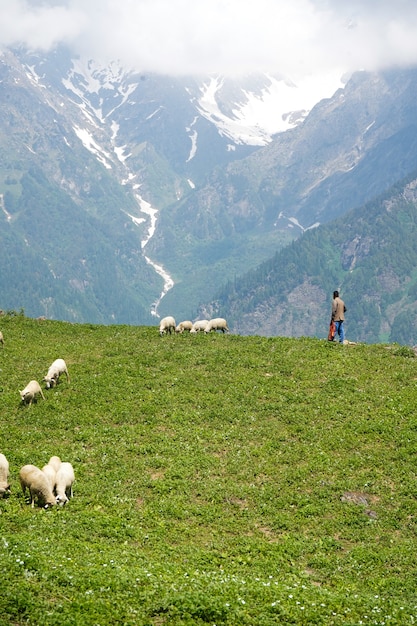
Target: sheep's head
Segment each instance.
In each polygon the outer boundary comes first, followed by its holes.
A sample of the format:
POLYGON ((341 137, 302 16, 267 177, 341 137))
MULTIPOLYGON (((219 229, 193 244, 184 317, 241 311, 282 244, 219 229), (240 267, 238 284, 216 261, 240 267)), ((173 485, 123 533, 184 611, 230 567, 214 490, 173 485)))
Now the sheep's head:
POLYGON ((56 382, 54 378, 43 377, 45 378, 43 379, 46 384, 46 388, 48 389, 54 387, 54 386, 56 382))
POLYGON ((6 484, 8 485, 4 485, 0 486, 0 497, 5 497, 10 494, 10 484, 6 484))
POLYGON ((19 391, 22 402, 27 403, 30 399, 30 393, 25 391, 19 391))
POLYGON ((56 498, 56 504, 60 506, 64 506, 68 501, 68 499, 66 495, 60 496, 61 495, 57 495, 56 498))

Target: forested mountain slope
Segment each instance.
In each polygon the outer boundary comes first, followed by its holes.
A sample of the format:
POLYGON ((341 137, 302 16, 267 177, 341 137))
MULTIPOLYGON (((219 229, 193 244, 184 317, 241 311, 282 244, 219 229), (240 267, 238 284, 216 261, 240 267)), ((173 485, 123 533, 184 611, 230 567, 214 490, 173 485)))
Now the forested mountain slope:
POLYGON ((177 299, 186 302, 199 296, 200 302, 208 302, 196 285, 209 285, 211 290, 227 278, 231 279, 252 268, 262 255, 274 252, 307 229, 328 222, 373 199, 417 168, 417 71, 411 70, 374 74, 360 72, 352 76, 343 90, 316 105, 302 124, 275 137, 273 142, 250 156, 213 171, 206 186, 194 190, 162 213, 157 235, 151 243, 152 252, 179 273, 187 271, 187 281, 180 281, 167 296, 164 305, 168 309, 174 307, 177 299), (184 238, 184 224, 188 224, 189 234, 184 238), (193 296, 190 284, 195 286, 193 296))
POLYGON ((228 317, 235 332, 248 334, 326 337, 330 316, 331 297, 334 289, 339 289, 347 305, 346 324, 347 337, 351 340, 368 342, 389 341, 412 345, 417 343, 417 171, 406 180, 398 184, 377 199, 349 212, 331 223, 308 232, 254 271, 247 273, 228 283, 212 303, 201 307, 201 314, 209 315, 220 313, 228 317))

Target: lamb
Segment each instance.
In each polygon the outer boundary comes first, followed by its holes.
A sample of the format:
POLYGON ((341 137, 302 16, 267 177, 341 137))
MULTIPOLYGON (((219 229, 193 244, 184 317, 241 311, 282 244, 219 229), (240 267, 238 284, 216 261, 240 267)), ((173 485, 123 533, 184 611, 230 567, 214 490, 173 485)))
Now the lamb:
POLYGON ((49 461, 42 469, 43 472, 47 477, 51 487, 52 491, 54 491, 56 486, 56 474, 59 469, 61 465, 61 459, 56 456, 52 456, 49 461))
POLYGON ((9 473, 9 464, 5 455, 0 453, 0 496, 3 497, 10 492, 9 473))
POLYGON ((229 332, 229 328, 228 328, 226 320, 223 318, 214 318, 209 321, 206 327, 204 332, 209 334, 211 330, 215 330, 216 331, 221 329, 222 333, 229 332))
POLYGON ((37 501, 38 505, 43 504, 44 508, 48 508, 53 506, 56 504, 56 500, 47 477, 44 472, 34 465, 29 464, 22 467, 19 474, 20 483, 25 497, 26 489, 28 489, 31 497, 31 507, 34 508, 35 498, 37 501))
POLYGON ((182 333, 185 331, 191 331, 193 326, 192 322, 187 320, 188 321, 183 321, 179 323, 175 330, 177 334, 178 333, 182 333))
POLYGON ((4 346, 4 336, 1 330, 0 332, 0 342, 2 346, 3 348, 4 346))
POLYGON ((195 322, 194 323, 190 332, 191 333, 197 333, 205 330, 206 327, 208 323, 208 320, 199 320, 195 322))
POLYGON ((175 320, 173 316, 169 316, 165 317, 161 320, 159 328, 159 332, 160 336, 167 333, 171 334, 174 330, 175 333, 176 325, 175 320))
POLYGON ((55 386, 58 382, 61 374, 65 373, 68 384, 70 379, 67 367, 65 361, 62 359, 56 359, 51 365, 48 370, 47 374, 42 381, 46 382, 46 388, 48 389, 55 386))
POLYGON ((19 392, 23 403, 31 405, 34 400, 36 401, 39 393, 44 400, 45 400, 43 393, 39 384, 36 380, 31 380, 28 384, 23 390, 19 392))
POLYGON ((75 480, 74 470, 72 464, 68 462, 62 462, 61 465, 56 474, 56 502, 63 506, 68 502, 69 498, 73 498, 73 491, 72 486, 75 480))

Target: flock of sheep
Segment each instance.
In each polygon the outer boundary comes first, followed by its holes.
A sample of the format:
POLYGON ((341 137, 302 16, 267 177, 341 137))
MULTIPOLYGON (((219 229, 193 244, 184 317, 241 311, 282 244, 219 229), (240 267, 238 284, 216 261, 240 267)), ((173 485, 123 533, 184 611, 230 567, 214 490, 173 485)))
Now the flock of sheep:
MULTIPOLYGON (((75 480, 75 476, 72 464, 68 462, 62 462, 58 456, 52 456, 46 465, 41 469, 34 465, 30 464, 25 465, 20 469, 19 478, 24 497, 28 489, 31 502, 31 507, 34 508, 35 500, 40 507, 48 508, 58 504, 62 506, 67 503, 73 494, 73 484, 75 480)), ((10 493, 9 466, 8 460, 4 454, 0 453, 0 496, 4 497, 10 493)))
POLYGON ((224 318, 216 318, 209 320, 200 320, 193 323, 190 321, 182 321, 177 325, 173 316, 167 316, 160 321, 159 330, 160 335, 169 334, 173 332, 180 333, 187 331, 192 334, 200 332, 203 332, 208 335, 212 330, 216 331, 219 330, 223 333, 230 331, 224 318))
MULTIPOLYGON (((24 496, 29 491, 32 509, 36 503, 48 508, 57 504, 64 505, 72 495, 72 488, 75 478, 73 467, 70 462, 62 462, 58 456, 52 456, 46 465, 41 469, 32 464, 24 465, 19 472, 19 478, 24 496)), ((160 335, 186 332, 194 333, 203 332, 207 334, 213 331, 229 332, 226 320, 222 318, 216 318, 209 320, 200 320, 193 323, 189 321, 184 321, 176 325, 175 319, 170 315, 161 320, 159 328, 160 335)), ((46 375, 43 379, 47 390, 56 386, 61 375, 65 374, 68 384, 70 379, 66 364, 63 359, 56 359, 50 366, 46 375)), ((41 386, 36 380, 31 380, 23 390, 19 391, 22 403, 29 406, 40 396, 45 399, 41 386)), ((4 454, 0 453, 0 498, 10 493, 9 470, 9 464, 4 454)), ((0 345, 4 347, 4 336, 0 330, 0 345)))
MULTIPOLYGON (((57 384, 61 374, 65 374, 68 382, 70 381, 68 370, 65 361, 62 359, 56 359, 50 366, 46 375, 43 380, 46 384, 47 389, 54 387, 57 384)), ((38 395, 45 399, 44 395, 40 386, 36 380, 31 380, 25 388, 19 392, 23 403, 31 405, 33 401, 37 399, 38 395)))
MULTIPOLYGON (((58 456, 52 456, 46 465, 41 469, 31 464, 24 465, 19 471, 19 479, 24 497, 28 489, 30 495, 31 507, 34 508, 36 500, 38 505, 47 508, 57 505, 65 505, 73 494, 73 484, 75 480, 74 468, 70 462, 62 462, 58 456)), ((67 366, 63 359, 57 359, 51 364, 46 375, 43 380, 47 389, 54 387, 58 382, 61 374, 65 374, 68 383, 70 380, 67 366)), ((9 464, 5 455, 0 452, 0 497, 4 497, 10 494, 10 481, 9 464)), ((38 395, 45 399, 42 389, 36 380, 31 380, 25 388, 19 392, 22 402, 26 405, 31 405, 38 395)), ((4 348, 4 336, 0 330, 0 343, 4 348)))

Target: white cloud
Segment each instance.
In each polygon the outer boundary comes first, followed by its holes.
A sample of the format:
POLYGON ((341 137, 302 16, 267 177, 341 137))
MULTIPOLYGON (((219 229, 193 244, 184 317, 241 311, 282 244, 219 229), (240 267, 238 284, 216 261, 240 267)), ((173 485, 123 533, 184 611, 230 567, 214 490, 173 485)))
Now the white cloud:
POLYGON ((417 64, 417 39, 415 35, 417 4, 414 0, 349 0, 221 0, 8 0, 0 5, 0 45, 24 44, 32 48, 50 49, 61 42, 71 45, 75 52, 102 60, 118 60, 139 70, 182 74, 216 72, 228 74, 244 74, 256 70, 281 73, 295 78, 304 76, 359 69, 375 69, 392 65, 417 64))
POLYGON ((24 0, 11 0, 0 5, 0 46, 6 46, 24 44, 31 48, 47 50, 62 42, 71 43, 83 30, 88 28, 88 16, 82 11, 73 6, 66 7, 55 3, 29 3, 24 0))

